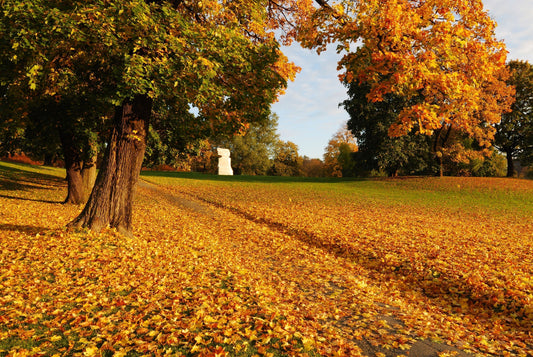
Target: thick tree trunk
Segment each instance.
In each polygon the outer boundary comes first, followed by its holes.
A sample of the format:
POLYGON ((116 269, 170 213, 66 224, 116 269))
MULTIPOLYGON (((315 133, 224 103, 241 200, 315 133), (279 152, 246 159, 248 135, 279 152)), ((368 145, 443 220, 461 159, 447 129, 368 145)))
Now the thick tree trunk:
POLYGON ((63 151, 65 160, 66 176, 68 190, 67 197, 64 202, 67 204, 85 204, 88 199, 95 182, 96 174, 96 147, 92 148, 93 154, 91 158, 87 159, 82 159, 82 152, 79 140, 71 130, 62 127, 60 133, 63 151))
POLYGON ((506 152, 507 164, 507 177, 513 177, 515 174, 514 164, 513 157, 513 153, 512 151, 508 151, 506 152))
POLYGON ((76 219, 70 223, 68 227, 86 227, 92 230, 99 231, 107 226, 116 228, 119 232, 129 234, 132 223, 132 208, 134 189, 139 176, 146 146, 146 140, 152 103, 151 99, 144 95, 137 95, 133 100, 124 102, 122 106, 116 108, 113 128, 104 159, 104 162, 98 174, 94 188, 84 209, 76 219))

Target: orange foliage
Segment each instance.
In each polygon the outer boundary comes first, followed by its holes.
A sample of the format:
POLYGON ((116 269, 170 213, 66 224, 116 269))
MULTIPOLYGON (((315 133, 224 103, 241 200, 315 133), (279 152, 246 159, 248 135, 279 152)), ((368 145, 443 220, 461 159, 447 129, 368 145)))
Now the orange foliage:
POLYGON ((324 158, 324 163, 326 174, 332 177, 342 177, 343 166, 340 159, 341 151, 341 147, 344 145, 346 149, 348 149, 350 153, 357 152, 358 148, 356 139, 348 129, 346 123, 333 135, 325 149, 324 158))
POLYGON ((389 0, 339 1, 330 6, 316 0, 324 7, 314 14, 311 22, 302 25, 299 39, 304 46, 323 51, 328 43, 338 42, 338 50, 345 53, 338 66, 345 71, 340 80, 349 82, 360 81, 369 83, 372 87, 368 98, 373 101, 381 101, 386 93, 393 93, 413 101, 399 113, 398 120, 389 130, 389 135, 396 136, 404 135, 414 129, 423 134, 430 134, 444 126, 452 126, 474 138, 483 146, 489 147, 495 133, 492 124, 499 123, 502 113, 508 111, 513 98, 513 89, 504 83, 508 75, 505 65, 507 52, 504 43, 496 39, 494 33, 495 23, 484 9, 481 0, 389 0))
POLYGON ((42 162, 38 162, 33 160, 29 157, 23 153, 16 153, 12 155, 8 155, 8 156, 0 159, 4 160, 2 161, 23 163, 33 165, 38 165, 42 164, 42 162))
MULTIPOLYGON (((124 237, 111 230, 103 232, 66 232, 61 226, 76 215, 79 207, 60 205, 66 187, 61 180, 36 182, 31 176, 18 181, 0 173, 3 183, 0 187, 0 291, 0 347, 2 355, 75 354, 88 356, 110 354, 122 356, 128 353, 221 356, 246 353, 268 356, 279 352, 293 356, 314 354, 360 356, 363 341, 382 353, 407 351, 418 338, 439 338, 473 352, 499 355, 526 354, 533 341, 530 332, 532 313, 532 218, 517 212, 501 213, 486 209, 464 210, 440 204, 429 210, 423 203, 387 202, 368 192, 366 198, 349 190, 331 191, 332 186, 253 184, 169 179, 164 187, 142 183, 137 194, 135 217, 138 224, 133 237, 124 237)), ((462 190, 481 190, 486 193, 506 191, 533 194, 533 187, 529 181, 452 178, 381 181, 373 184, 412 190, 461 194, 462 190)))

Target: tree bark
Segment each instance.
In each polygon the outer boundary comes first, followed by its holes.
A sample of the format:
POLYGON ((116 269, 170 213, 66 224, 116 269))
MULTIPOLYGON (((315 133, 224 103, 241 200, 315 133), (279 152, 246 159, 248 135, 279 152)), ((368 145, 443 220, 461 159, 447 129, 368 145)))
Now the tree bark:
POLYGON ((506 151, 507 165, 507 177, 514 177, 515 173, 512 151, 506 151))
POLYGON ((64 202, 66 204, 81 204, 85 203, 83 188, 83 181, 81 172, 82 170, 82 162, 78 145, 77 147, 73 132, 63 127, 60 129, 60 135, 64 156, 66 173, 66 177, 68 189, 67 196, 64 202))
POLYGON ((97 156, 97 145, 94 143, 89 143, 90 150, 91 154, 90 158, 86 158, 83 162, 82 171, 81 169, 82 182, 84 197, 84 203, 86 203, 91 193, 95 183, 97 174, 96 168, 97 156))
POLYGON ((137 95, 131 101, 126 101, 119 107, 115 109, 114 125, 104 158, 104 162, 98 174, 94 188, 84 209, 76 219, 70 223, 68 227, 85 227, 95 231, 99 231, 108 226, 115 229, 124 234, 130 234, 132 223, 132 209, 134 189, 139 176, 146 146, 146 140, 152 104, 152 100, 147 95, 137 95))
POLYGON ((442 150, 446 144, 451 134, 452 126, 449 124, 448 129, 443 139, 442 135, 443 131, 447 128, 443 125, 442 127, 436 130, 435 139, 433 144, 433 148, 439 167, 439 176, 442 177, 444 176, 444 165, 443 154, 442 150))
POLYGON ((63 126, 60 131, 61 140, 65 161, 66 176, 68 191, 64 204, 85 204, 88 199, 95 182, 96 174, 96 146, 91 144, 85 145, 81 144, 78 137, 72 131, 63 126), (87 159, 82 159, 83 153, 82 146, 95 146, 91 148, 92 156, 87 159))

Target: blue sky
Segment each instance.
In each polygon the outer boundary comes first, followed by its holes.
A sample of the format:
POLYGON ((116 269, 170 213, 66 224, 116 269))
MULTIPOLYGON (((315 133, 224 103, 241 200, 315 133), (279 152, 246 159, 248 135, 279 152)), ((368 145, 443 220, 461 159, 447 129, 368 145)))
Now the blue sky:
MULTIPOLYGON (((300 155, 322 159, 325 147, 332 136, 348 119, 348 114, 337 105, 347 98, 346 89, 338 80, 338 73, 336 69, 339 56, 335 53, 334 48, 318 56, 315 52, 303 49, 296 44, 283 49, 288 58, 302 68, 294 82, 290 82, 285 95, 281 97, 279 101, 273 105, 272 110, 280 116, 278 130, 282 140, 291 141, 298 145, 300 155)), ((533 64, 533 0, 483 0, 485 7, 498 25, 496 32, 498 38, 503 39, 509 52, 508 59, 527 60, 533 64)))

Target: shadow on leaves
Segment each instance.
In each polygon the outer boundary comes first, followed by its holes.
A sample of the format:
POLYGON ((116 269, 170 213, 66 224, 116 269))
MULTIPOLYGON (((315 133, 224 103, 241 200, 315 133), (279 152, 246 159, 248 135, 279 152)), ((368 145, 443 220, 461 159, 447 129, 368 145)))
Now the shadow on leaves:
POLYGON ((38 233, 41 234, 51 231, 51 229, 49 228, 37 226, 26 225, 8 224, 0 223, 0 231, 10 231, 23 233, 33 235, 38 233))

